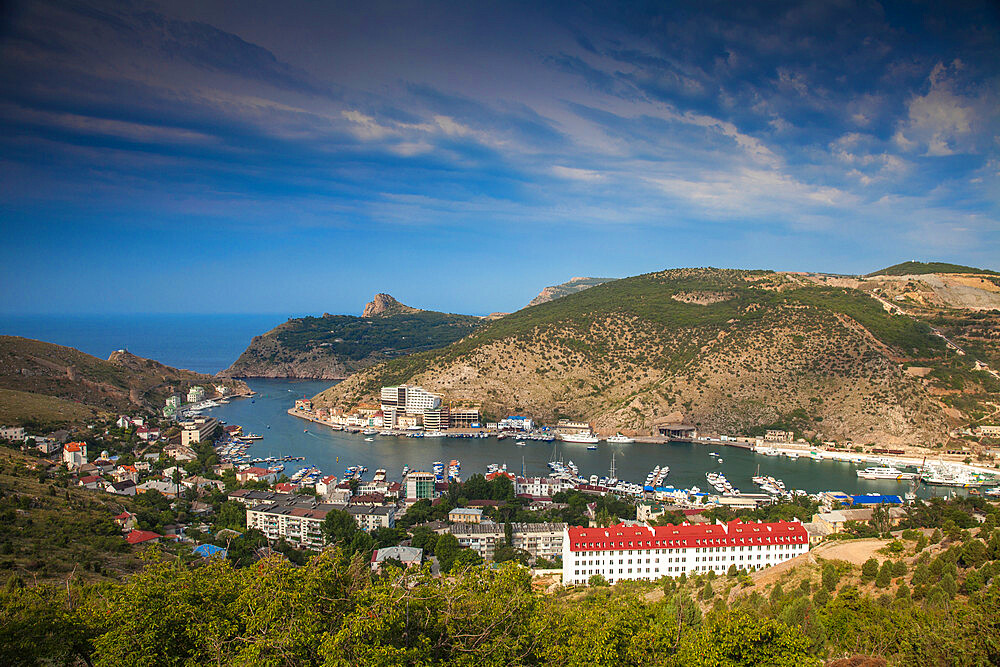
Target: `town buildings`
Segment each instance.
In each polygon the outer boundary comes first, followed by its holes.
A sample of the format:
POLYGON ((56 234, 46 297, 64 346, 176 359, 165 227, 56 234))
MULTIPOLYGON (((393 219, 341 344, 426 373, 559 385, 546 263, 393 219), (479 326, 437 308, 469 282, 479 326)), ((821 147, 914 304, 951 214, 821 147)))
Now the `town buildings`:
MULTIPOLYGON (((565 523, 512 523, 511 528, 511 547, 525 551, 533 558, 541 557, 551 560, 561 555, 566 527, 565 523)), ((447 532, 455 536, 461 547, 470 548, 485 560, 492 560, 498 543, 506 541, 504 525, 491 522, 461 523, 450 526, 437 532, 447 532)))
POLYGON ((499 421, 497 426, 498 430, 503 431, 508 430, 530 432, 533 428, 533 423, 531 419, 521 416, 511 415, 499 421))
POLYGON ((776 430, 767 430, 765 433, 764 440, 770 442, 790 443, 794 438, 794 434, 792 431, 776 430))
POLYGON ((192 386, 189 390, 187 396, 187 403, 197 403, 204 400, 206 393, 204 388, 200 386, 192 386))
POLYGON ((328 513, 333 510, 344 511, 352 515, 359 528, 368 532, 379 528, 390 528, 395 526, 395 508, 387 506, 369 507, 370 506, 317 503, 315 499, 304 496, 287 496, 276 502, 247 506, 247 527, 259 529, 269 540, 283 539, 294 546, 319 548, 324 545, 321 529, 322 524, 328 513))
POLYGON ((219 426, 218 420, 212 417, 198 417, 192 420, 181 422, 181 445, 188 447, 193 444, 211 440, 219 426))
POLYGON ((482 518, 483 510, 476 508, 454 508, 449 512, 448 519, 454 523, 469 523, 478 524, 482 522, 482 518))
POLYGON ((435 429, 449 427, 449 421, 443 419, 447 412, 443 414, 441 408, 441 395, 429 392, 417 386, 400 385, 392 387, 382 387, 380 394, 381 410, 383 414, 383 423, 387 428, 424 425, 425 417, 434 424, 435 429))
POLYGON ((723 574, 734 564, 738 569, 751 570, 769 567, 807 552, 809 548, 809 538, 805 528, 800 522, 744 523, 737 520, 726 523, 651 527, 618 525, 606 528, 566 528, 562 546, 564 584, 585 584, 593 575, 600 575, 612 583, 623 580, 654 580, 664 576, 713 572, 723 574))

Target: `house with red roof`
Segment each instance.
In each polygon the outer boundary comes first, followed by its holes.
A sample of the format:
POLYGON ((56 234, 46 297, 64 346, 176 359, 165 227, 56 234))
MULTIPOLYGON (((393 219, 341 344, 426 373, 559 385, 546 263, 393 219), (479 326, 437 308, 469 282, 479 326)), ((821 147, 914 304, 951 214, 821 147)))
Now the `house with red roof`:
POLYGON ((242 469, 236 473, 237 480, 242 483, 253 481, 261 481, 272 482, 276 479, 277 473, 265 468, 253 466, 242 469))
POLYGON ((145 544, 158 542, 163 537, 155 532, 139 530, 131 530, 126 536, 126 540, 128 544, 133 545, 145 544))
POLYGON ((101 477, 97 475, 91 475, 79 478, 78 483, 79 486, 92 490, 96 490, 102 487, 102 483, 103 481, 101 477))
POLYGON ((77 469, 88 463, 87 450, 87 444, 83 442, 70 442, 65 445, 63 449, 63 461, 70 470, 77 469))

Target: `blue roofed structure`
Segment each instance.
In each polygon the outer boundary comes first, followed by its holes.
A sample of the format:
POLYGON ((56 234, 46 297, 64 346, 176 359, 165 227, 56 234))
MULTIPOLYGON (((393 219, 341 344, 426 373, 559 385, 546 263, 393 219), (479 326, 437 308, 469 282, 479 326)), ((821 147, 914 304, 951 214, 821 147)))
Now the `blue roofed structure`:
POLYGON ((216 557, 225 558, 227 555, 227 549, 210 544, 203 544, 193 549, 193 554, 203 557, 216 557))
POLYGON ((869 495, 855 495, 851 496, 852 504, 857 505, 884 504, 892 504, 903 505, 902 499, 897 495, 867 494, 869 495))

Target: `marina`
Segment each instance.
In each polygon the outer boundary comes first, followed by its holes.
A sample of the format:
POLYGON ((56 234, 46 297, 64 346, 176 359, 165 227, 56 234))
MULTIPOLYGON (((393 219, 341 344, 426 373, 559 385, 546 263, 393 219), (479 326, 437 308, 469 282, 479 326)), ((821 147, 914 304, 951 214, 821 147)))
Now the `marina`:
MULTIPOLYGON (((241 424, 247 433, 266 434, 262 440, 246 442, 244 454, 252 464, 280 454, 319 468, 325 474, 342 475, 346 466, 358 465, 400 473, 404 469, 430 472, 434 462, 461 461, 462 477, 487 472, 488 464, 507 465, 510 471, 520 473, 522 465, 526 475, 550 475, 549 462, 571 459, 584 480, 609 478, 614 458, 615 480, 637 485, 641 490, 649 473, 656 465, 669 467, 669 489, 685 490, 697 487, 714 492, 706 483, 707 472, 722 473, 735 492, 751 493, 761 489, 776 496, 784 492, 777 484, 768 484, 772 491, 755 483, 757 475, 781 481, 787 489, 798 489, 810 493, 831 490, 862 494, 904 494, 910 484, 892 479, 864 479, 857 476, 857 470, 884 463, 854 454, 856 461, 836 460, 831 453, 803 453, 792 459, 775 448, 760 454, 745 447, 685 442, 665 444, 638 442, 623 444, 563 442, 550 436, 536 439, 524 434, 503 437, 448 433, 430 438, 418 431, 402 436, 383 430, 366 437, 360 428, 356 433, 307 422, 286 413, 295 398, 314 395, 331 385, 329 381, 270 379, 249 379, 247 384, 257 393, 252 400, 239 400, 212 408, 206 413, 232 424, 241 424)), ((966 488, 941 486, 920 483, 915 492, 920 498, 968 493, 966 488)))

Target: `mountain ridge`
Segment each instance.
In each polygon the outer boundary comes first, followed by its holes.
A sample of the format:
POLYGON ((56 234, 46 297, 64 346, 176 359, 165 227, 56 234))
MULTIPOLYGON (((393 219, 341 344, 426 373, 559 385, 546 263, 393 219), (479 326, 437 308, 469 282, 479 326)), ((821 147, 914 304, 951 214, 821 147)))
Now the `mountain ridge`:
MULTIPOLYGON (((953 397, 947 383, 967 382, 965 392, 984 392, 989 379, 968 373, 966 366, 951 368, 958 358, 928 323, 916 317, 888 312, 883 302, 859 288, 825 284, 811 277, 771 272, 704 268, 670 270, 616 280, 522 310, 491 322, 444 348, 412 355, 373 367, 316 396, 316 404, 348 408, 358 401, 373 399, 379 386, 408 382, 444 393, 448 400, 480 401, 487 416, 525 411, 546 422, 565 417, 588 420, 603 431, 649 432, 656 420, 679 410, 707 431, 743 432, 767 426, 790 425, 800 432, 833 439, 870 438, 888 443, 945 442, 948 429, 966 416, 944 400, 953 397), (937 374, 921 380, 903 373, 907 364, 934 366, 937 374)), ((999 357, 994 346, 985 346, 983 355, 999 357)))

